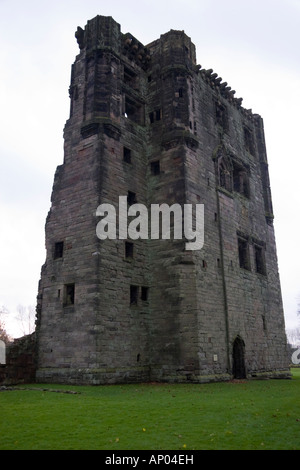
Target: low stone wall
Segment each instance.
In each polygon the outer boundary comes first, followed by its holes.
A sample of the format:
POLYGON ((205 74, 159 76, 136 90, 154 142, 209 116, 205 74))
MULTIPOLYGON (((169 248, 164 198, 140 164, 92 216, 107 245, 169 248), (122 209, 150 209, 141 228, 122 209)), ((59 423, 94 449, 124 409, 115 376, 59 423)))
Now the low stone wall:
POLYGON ((6 365, 3 365, 0 369, 0 384, 10 384, 31 383, 35 382, 36 364, 36 337, 35 333, 17 339, 6 346, 6 365))
POLYGON ((4 383, 6 376, 6 365, 0 364, 0 384, 4 383))

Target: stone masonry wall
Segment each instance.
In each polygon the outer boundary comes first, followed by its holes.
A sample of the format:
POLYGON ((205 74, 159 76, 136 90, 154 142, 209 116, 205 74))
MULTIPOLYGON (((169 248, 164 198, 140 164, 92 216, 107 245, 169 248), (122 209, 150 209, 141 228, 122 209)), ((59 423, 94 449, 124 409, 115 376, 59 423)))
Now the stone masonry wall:
POLYGON ((195 47, 185 32, 171 30, 146 47, 130 34, 121 34, 120 25, 110 17, 97 16, 76 33, 80 51, 72 67, 70 116, 64 129, 65 147, 63 164, 57 168, 46 226, 47 259, 42 269, 38 298, 38 362, 37 379, 41 381, 97 384, 154 380, 199 382, 231 379, 236 373, 247 376, 288 376, 283 314, 273 224, 273 214, 262 118, 243 109, 233 90, 214 73, 197 65, 195 47), (119 237, 119 196, 127 199, 126 209, 136 202, 150 209, 152 204, 194 204, 204 204, 204 247, 197 251, 185 250, 185 239, 142 238, 119 237), (96 211, 100 204, 112 204, 116 209, 117 239, 100 240, 95 231, 100 218, 96 211))
POLYGON ((6 365, 1 367, 0 384, 6 385, 10 385, 24 383, 31 383, 35 382, 36 366, 36 337, 34 332, 33 334, 16 339, 6 347, 6 365))

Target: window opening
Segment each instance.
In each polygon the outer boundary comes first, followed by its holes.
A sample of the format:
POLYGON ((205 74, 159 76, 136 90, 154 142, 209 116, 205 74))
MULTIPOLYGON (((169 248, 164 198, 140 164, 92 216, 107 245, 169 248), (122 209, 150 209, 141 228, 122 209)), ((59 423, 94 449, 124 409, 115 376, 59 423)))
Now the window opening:
POLYGON ((245 269, 250 270, 250 265, 249 252, 248 241, 244 239, 240 238, 238 238, 238 243, 239 261, 240 267, 245 269))
POLYGON ((160 161, 158 160, 156 161, 151 162, 151 173, 152 175, 156 175, 160 174, 160 161))
POLYGON ((131 150, 125 147, 123 149, 123 160, 127 163, 131 163, 131 150))
POLYGON ((215 104, 216 118, 216 123, 221 126, 224 130, 228 130, 228 117, 227 108, 223 105, 221 103, 217 103, 215 104))
POLYGON ((139 104, 126 96, 125 99, 125 113, 124 111, 125 117, 126 117, 134 122, 135 122, 142 125, 144 124, 143 111, 143 107, 139 104))
POLYGON ((246 150, 253 155, 254 155, 254 144, 253 135, 251 131, 246 127, 244 127, 244 139, 246 150))
POLYGON ((134 244, 131 242, 127 242, 126 240, 125 245, 125 258, 133 258, 134 250, 134 244))
POLYGON ((148 287, 144 287, 144 285, 141 289, 141 300, 143 301, 147 301, 148 299, 149 288, 148 287))
POLYGON ((158 109, 153 112, 150 112, 149 115, 149 119, 151 124, 152 124, 156 121, 160 121, 162 116, 161 113, 161 109, 158 109))
POLYGON ((63 254, 64 242, 56 242, 54 248, 54 259, 62 258, 63 254))
POLYGON ((264 255, 264 251, 262 246, 254 245, 255 261, 256 272, 263 275, 266 275, 266 269, 264 255))
POLYGON ((67 306, 74 305, 75 299, 75 284, 66 284, 64 287, 64 306, 67 306))
POLYGON ((130 305, 137 305, 138 297, 138 286, 131 285, 130 288, 130 305))
POLYGON ((130 206, 136 203, 137 202, 136 197, 136 193, 129 191, 128 190, 127 201, 128 205, 130 206))

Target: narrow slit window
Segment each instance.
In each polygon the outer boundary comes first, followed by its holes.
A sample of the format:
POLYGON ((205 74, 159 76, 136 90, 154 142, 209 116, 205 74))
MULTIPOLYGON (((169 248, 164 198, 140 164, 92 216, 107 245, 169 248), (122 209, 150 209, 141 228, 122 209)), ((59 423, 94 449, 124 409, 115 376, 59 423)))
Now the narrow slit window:
POLYGON ((246 127, 244 127, 244 137, 245 147, 248 152, 253 155, 254 155, 255 152, 254 147, 254 141, 252 132, 246 127))
POLYGON ((138 297, 138 286, 132 285, 130 287, 130 306, 137 305, 138 297))
POLYGON ((255 262, 256 272, 263 275, 266 275, 266 268, 265 264, 264 251, 262 246, 254 245, 255 262))
POLYGON ((148 287, 144 287, 144 285, 141 289, 141 300, 144 301, 148 301, 148 295, 149 289, 148 287))
POLYGON ((126 240, 125 245, 125 258, 128 259, 133 259, 134 255, 134 244, 131 242, 127 242, 126 240))
POLYGON ((250 270, 250 266, 249 251, 248 241, 244 239, 240 238, 238 238, 238 243, 239 261, 240 267, 247 270, 250 270))

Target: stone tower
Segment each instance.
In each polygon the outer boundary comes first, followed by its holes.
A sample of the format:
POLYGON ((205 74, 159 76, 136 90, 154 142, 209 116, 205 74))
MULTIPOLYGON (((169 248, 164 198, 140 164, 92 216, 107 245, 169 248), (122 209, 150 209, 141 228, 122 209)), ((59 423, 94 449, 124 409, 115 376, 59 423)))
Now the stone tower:
POLYGON ((55 174, 50 210, 46 222, 46 262, 42 268, 37 308, 38 365, 37 380, 44 382, 87 383, 94 384, 143 381, 198 382, 229 379, 233 377, 288 377, 285 330, 273 224, 273 214, 262 117, 242 107, 233 90, 216 74, 197 65, 194 45, 184 32, 171 30, 146 47, 131 35, 122 33, 119 25, 110 17, 97 16, 75 32, 80 51, 72 67, 70 91, 70 115, 64 130, 64 161, 55 174), (105 203, 118 207, 119 196, 126 196, 128 204, 139 203, 149 208, 152 204, 204 204, 204 247, 193 251, 185 249, 186 239, 98 239, 96 229, 99 218, 96 213, 98 205, 105 203))

